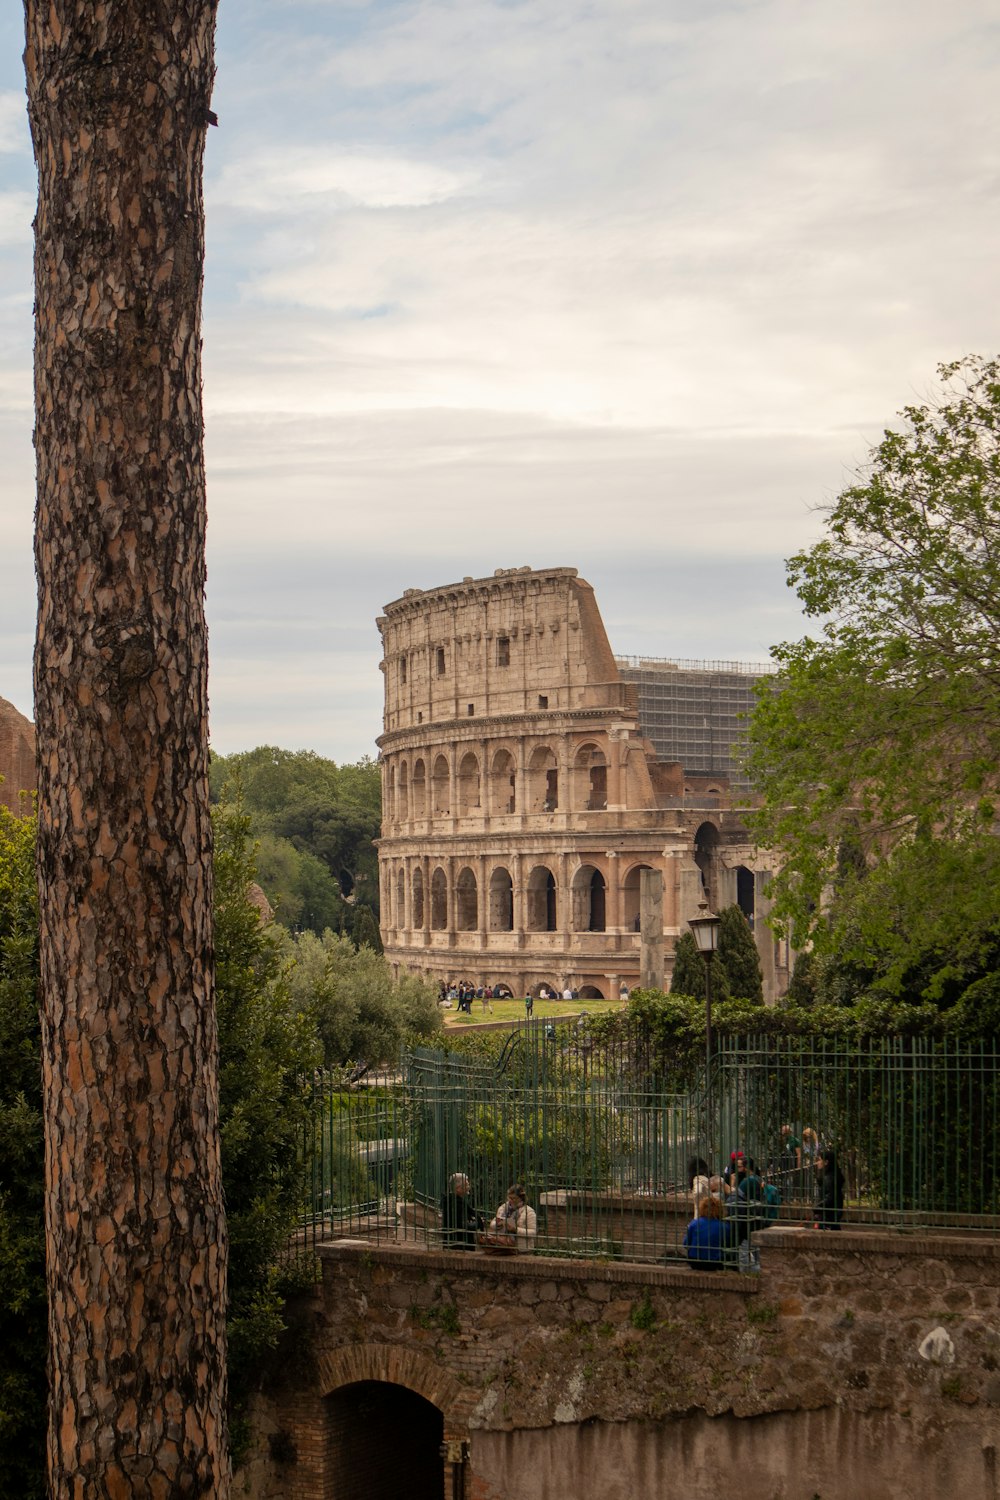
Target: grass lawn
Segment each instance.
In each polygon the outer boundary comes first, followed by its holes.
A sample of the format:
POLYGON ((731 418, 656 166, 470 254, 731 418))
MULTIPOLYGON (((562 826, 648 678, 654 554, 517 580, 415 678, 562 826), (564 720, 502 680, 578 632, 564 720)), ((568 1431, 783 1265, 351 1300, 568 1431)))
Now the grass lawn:
MULTIPOLYGON (((510 1024, 525 1019, 524 997, 518 999, 492 1000, 484 1013, 482 1001, 473 998, 471 1015, 458 1011, 454 1001, 451 1009, 440 1009, 445 1028, 464 1027, 503 1022, 510 1024)), ((578 1016, 582 1013, 601 1014, 622 1009, 621 1000, 580 999, 573 1001, 535 999, 532 1019, 565 1018, 578 1016)))

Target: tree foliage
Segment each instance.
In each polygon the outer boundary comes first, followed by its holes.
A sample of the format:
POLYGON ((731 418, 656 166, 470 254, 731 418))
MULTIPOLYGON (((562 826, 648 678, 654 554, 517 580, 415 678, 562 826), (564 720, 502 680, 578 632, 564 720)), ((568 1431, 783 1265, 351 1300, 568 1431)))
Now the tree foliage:
POLYGON ((213 759, 210 773, 213 801, 225 801, 228 786, 239 786, 242 809, 250 816, 258 848, 258 877, 279 921, 293 931, 351 930, 355 898, 374 909, 377 928, 378 870, 374 844, 381 822, 381 790, 378 766, 367 757, 357 763, 340 766, 312 752, 265 747, 213 759))
POLYGON ((287 945, 296 962, 290 972, 291 991, 298 1005, 311 1014, 321 1039, 324 1065, 333 1067, 362 1062, 370 1065, 395 1061, 401 1044, 408 1037, 427 1039, 439 1033, 441 1025, 435 986, 408 974, 394 980, 387 960, 367 945, 356 949, 351 941, 327 931, 321 938, 304 931, 287 945))
MULTIPOLYGON (((753 935, 744 914, 737 904, 723 909, 719 914, 720 923, 717 949, 712 960, 712 1000, 733 997, 758 1002, 763 1000, 762 972, 753 935)), ((670 994, 702 997, 705 993, 705 962, 691 933, 687 931, 680 935, 676 945, 670 989, 670 994)))
POLYGON ((888 993, 947 998, 949 986, 971 983, 995 942, 1000 880, 994 840, 1000 737, 1000 368, 996 361, 970 357, 939 369, 944 388, 934 401, 904 409, 901 430, 886 432, 863 473, 841 494, 829 513, 824 539, 788 562, 789 577, 819 633, 773 649, 780 675, 763 686, 751 726, 747 770, 764 803, 750 820, 759 843, 779 851, 782 865, 774 884, 775 916, 801 947, 809 939, 823 952, 836 952, 888 993))
POLYGON ((35 818, 18 819, 0 804, 0 1494, 40 1500, 44 1493, 44 1459, 47 1387, 45 1378, 46 1310, 44 1227, 44 1161, 37 984, 37 901, 34 868, 35 818))
MULTIPOLYGON (((283 1326, 280 1256, 301 1207, 300 1145, 310 1113, 301 1077, 320 1062, 320 1045, 312 1015, 293 998, 284 948, 275 927, 265 922, 251 896, 257 873, 249 818, 239 806, 224 806, 215 811, 215 938, 222 1166, 226 1194, 230 1252, 228 1319, 231 1402, 238 1413, 264 1357, 275 1348, 283 1326)), ((234 1422, 233 1435, 237 1458, 241 1427, 234 1422)))
MULTIPOLYGON (((311 1010, 297 1003, 289 982, 287 945, 281 929, 265 923, 251 896, 256 873, 248 816, 231 805, 215 811, 215 934, 222 1167, 230 1245, 228 1292, 229 1377, 234 1455, 238 1459, 242 1431, 241 1408, 283 1328, 284 1289, 280 1254, 301 1205, 299 1147, 310 1108, 299 1080, 320 1061, 321 1049, 311 1010)), ((16 820, 0 806, 0 1417, 0 1495, 41 1497, 44 1493, 46 1299, 44 1273, 43 1197, 44 1177, 37 998, 37 912, 34 870, 35 820, 16 820)))
POLYGON ((759 957, 753 935, 745 915, 740 907, 734 904, 721 910, 717 956, 717 962, 725 972, 728 991, 734 997, 763 1003, 763 979, 759 957))

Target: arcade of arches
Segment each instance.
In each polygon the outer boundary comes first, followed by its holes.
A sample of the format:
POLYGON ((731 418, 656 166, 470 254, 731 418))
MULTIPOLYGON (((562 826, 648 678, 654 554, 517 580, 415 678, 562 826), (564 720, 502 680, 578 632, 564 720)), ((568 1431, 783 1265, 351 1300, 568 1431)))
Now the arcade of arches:
POLYGON ((517 993, 569 987, 608 997, 639 982, 642 957, 640 898, 643 869, 662 875, 663 982, 669 984, 674 943, 704 899, 716 909, 738 901, 754 927, 768 998, 786 986, 789 955, 764 926, 768 864, 760 861, 724 781, 658 762, 638 723, 634 688, 621 681, 591 589, 571 569, 517 570, 425 592, 410 589, 379 621, 384 647, 385 731, 379 740, 383 778, 383 823, 379 847, 382 936, 387 958, 395 967, 441 981, 505 984, 517 993))

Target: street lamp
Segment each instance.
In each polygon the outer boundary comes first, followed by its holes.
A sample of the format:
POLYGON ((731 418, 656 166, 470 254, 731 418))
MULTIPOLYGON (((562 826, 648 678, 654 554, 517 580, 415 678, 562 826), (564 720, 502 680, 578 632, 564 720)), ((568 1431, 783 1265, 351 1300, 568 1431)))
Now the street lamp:
POLYGON ((712 1037, 711 1022, 712 988, 711 984, 713 956, 718 946, 718 940, 721 918, 709 911, 707 902, 700 902, 699 915, 688 920, 696 945, 705 962, 706 1008, 706 1111, 707 1127, 706 1132, 709 1153, 711 1157, 712 1107, 712 1037))

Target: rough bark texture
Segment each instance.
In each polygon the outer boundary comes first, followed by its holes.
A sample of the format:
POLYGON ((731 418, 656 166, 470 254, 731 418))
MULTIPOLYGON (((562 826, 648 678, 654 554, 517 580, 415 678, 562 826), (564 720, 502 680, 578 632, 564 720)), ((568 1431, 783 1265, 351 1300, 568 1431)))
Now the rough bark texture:
POLYGON ((201 171, 213 71, 214 2, 200 0, 26 0, 26 71, 39 192, 36 232, 36 388, 38 629, 35 674, 39 785, 43 1067, 46 1096, 51 1399, 49 1466, 52 1495, 77 1499, 229 1494, 225 1407, 225 1229, 219 1164, 211 937, 211 840, 208 808, 203 466, 199 336, 203 249, 201 171))

